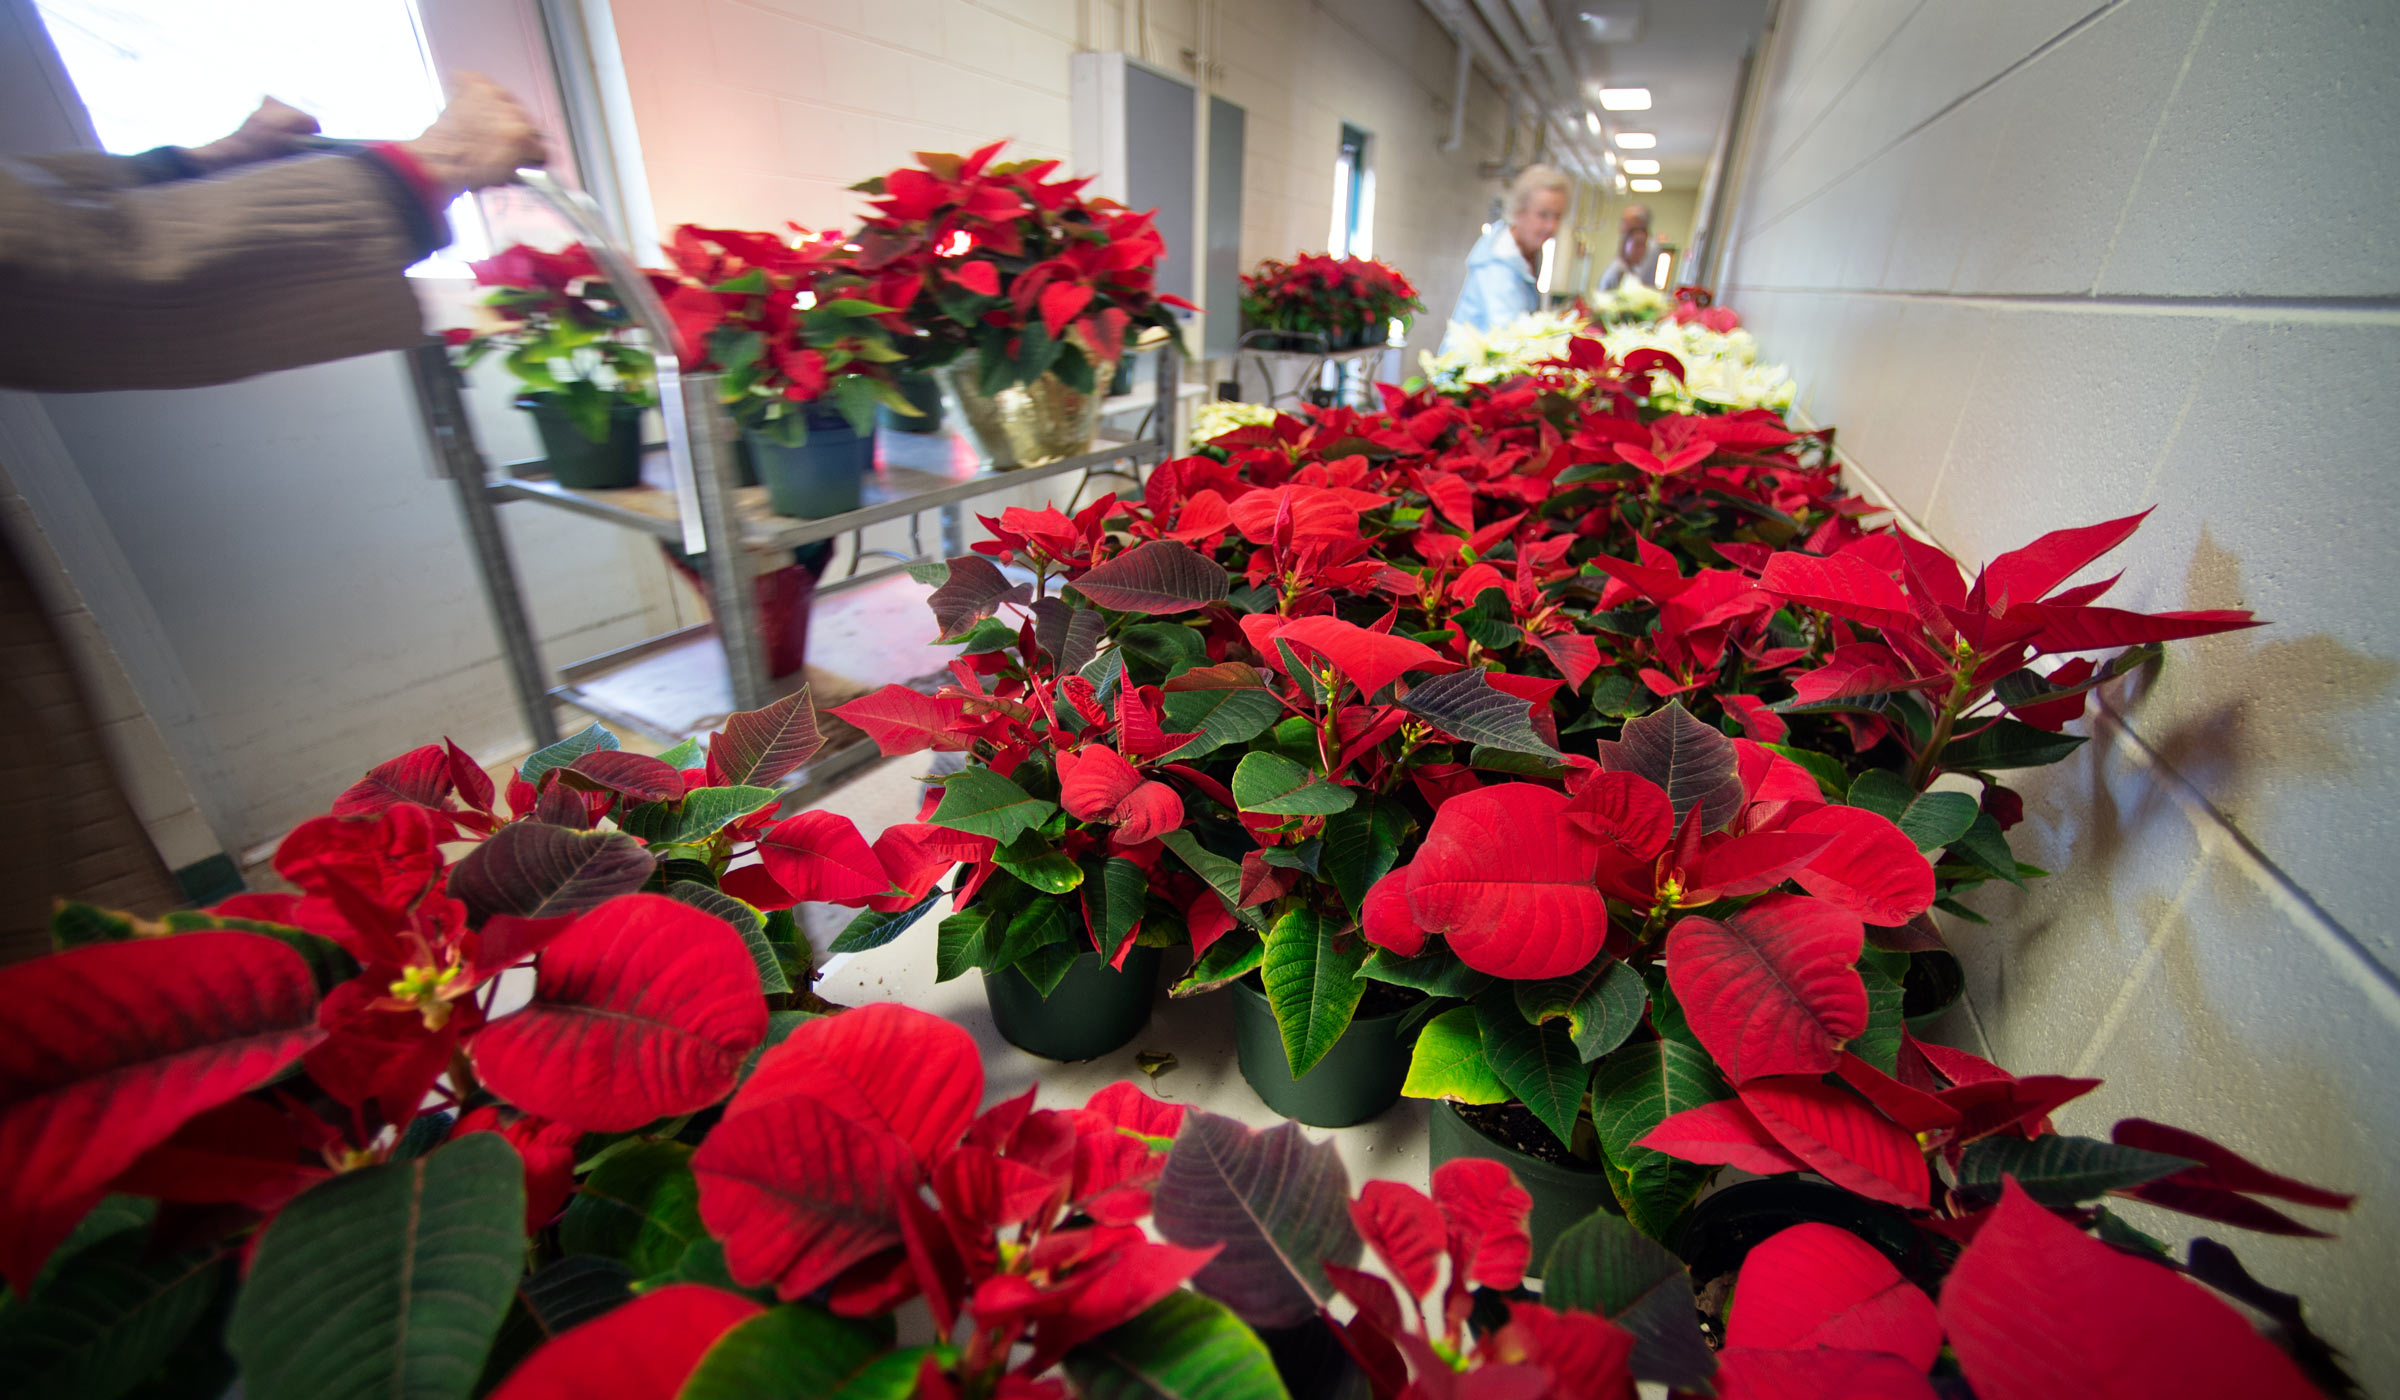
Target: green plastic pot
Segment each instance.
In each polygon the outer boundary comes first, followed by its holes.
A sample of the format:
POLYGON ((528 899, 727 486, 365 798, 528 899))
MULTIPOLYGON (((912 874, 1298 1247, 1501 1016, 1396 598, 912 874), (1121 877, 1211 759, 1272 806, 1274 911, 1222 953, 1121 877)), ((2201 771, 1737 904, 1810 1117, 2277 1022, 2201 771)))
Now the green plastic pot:
POLYGON ((892 431, 915 434, 939 433, 943 425, 944 413, 941 387, 937 378, 930 373, 910 372, 898 375, 896 388, 914 411, 905 413, 886 404, 879 410, 881 426, 892 431))
POLYGON ((1079 956, 1046 999, 1031 981, 1013 967, 984 977, 984 989, 996 1024, 1003 1038, 1025 1052, 1056 1061, 1086 1061, 1122 1048, 1136 1036, 1149 1019, 1155 996, 1160 958, 1158 949, 1137 945, 1128 951, 1121 970, 1113 969, 1094 952, 1079 956))
POLYGON ((585 436, 563 409, 545 399, 526 397, 516 400, 516 406, 531 414, 545 455, 547 471, 560 487, 586 490, 630 488, 641 484, 641 422, 644 409, 637 405, 621 403, 611 408, 607 436, 597 442, 585 436))
POLYGON ((1528 1227, 1534 1248, 1528 1275, 1537 1277, 1552 1245, 1563 1232, 1598 1210, 1622 1213, 1601 1167, 1577 1168, 1564 1166, 1526 1154, 1491 1138, 1466 1120, 1452 1102, 1436 1102, 1429 1117, 1429 1168, 1466 1156, 1496 1160, 1509 1167, 1534 1201, 1528 1227))
POLYGON ((1398 1101, 1410 1060, 1410 1042, 1400 1034, 1411 1007, 1380 1016, 1354 1020, 1324 1057, 1304 1075, 1294 1078, 1268 998, 1245 979, 1231 984, 1238 1061, 1245 1079, 1264 1102, 1281 1116, 1315 1127, 1345 1127, 1375 1118, 1398 1101))
POLYGON ((753 431, 745 435, 754 465, 768 492, 770 508, 778 514, 799 518, 822 518, 858 509, 862 503, 864 478, 873 467, 874 441, 871 433, 861 435, 837 409, 811 407, 807 412, 807 439, 797 446, 783 445, 753 431))

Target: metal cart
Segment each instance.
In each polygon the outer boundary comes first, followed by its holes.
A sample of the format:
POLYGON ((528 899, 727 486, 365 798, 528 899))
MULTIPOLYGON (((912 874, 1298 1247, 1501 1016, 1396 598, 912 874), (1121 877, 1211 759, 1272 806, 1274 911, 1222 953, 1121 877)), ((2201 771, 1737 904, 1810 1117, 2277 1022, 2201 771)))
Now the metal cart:
MULTIPOLYGON (((859 508, 830 518, 798 519, 771 513, 762 487, 739 487, 733 459, 734 424, 718 400, 718 374, 688 371, 678 361, 666 312, 628 253, 613 242, 588 198, 530 170, 524 183, 553 206, 588 247, 654 348, 665 443, 647 450, 644 485, 623 490, 578 490, 559 486, 536 460, 492 468, 478 447, 461 396, 460 377, 436 340, 407 353, 417 404, 439 473, 451 482, 527 729, 538 747, 560 737, 553 702, 562 700, 668 743, 714 727, 723 714, 647 714, 597 697, 598 681, 616 669, 671 654, 674 664, 722 664, 730 710, 756 709, 803 683, 797 675, 780 685, 769 678, 753 578, 790 563, 793 547, 850 534, 855 546, 847 575, 818 584, 818 598, 879 581, 914 563, 965 552, 963 502, 1035 481, 1075 474, 1072 503, 1095 477, 1122 477, 1139 489, 1144 470, 1169 456, 1181 368, 1172 344, 1158 352, 1155 387, 1114 407, 1150 411, 1131 438, 1103 441, 1087 454, 1028 467, 996 471, 958 438, 928 436, 914 453, 886 455, 859 508), (713 597, 716 622, 665 634, 546 673, 497 506, 510 500, 552 506, 655 537, 703 563, 713 597), (906 517, 914 557, 862 548, 864 527, 906 517), (926 513, 938 517, 939 554, 922 549, 920 528, 926 513), (897 561, 862 573, 861 564, 873 554, 897 561)), ((812 766, 814 777, 829 776, 829 754, 812 766)))

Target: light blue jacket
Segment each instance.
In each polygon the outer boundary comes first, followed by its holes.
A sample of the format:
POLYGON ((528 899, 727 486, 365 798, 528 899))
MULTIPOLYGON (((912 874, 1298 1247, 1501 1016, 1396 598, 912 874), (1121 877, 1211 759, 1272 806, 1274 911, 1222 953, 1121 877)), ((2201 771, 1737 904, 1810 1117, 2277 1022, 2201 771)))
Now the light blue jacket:
POLYGON ((1443 350, 1452 349, 1462 331, 1485 333, 1540 308, 1542 301, 1534 273, 1517 247, 1511 227, 1505 220, 1496 224, 1479 239, 1468 255, 1465 279, 1444 335, 1443 350))

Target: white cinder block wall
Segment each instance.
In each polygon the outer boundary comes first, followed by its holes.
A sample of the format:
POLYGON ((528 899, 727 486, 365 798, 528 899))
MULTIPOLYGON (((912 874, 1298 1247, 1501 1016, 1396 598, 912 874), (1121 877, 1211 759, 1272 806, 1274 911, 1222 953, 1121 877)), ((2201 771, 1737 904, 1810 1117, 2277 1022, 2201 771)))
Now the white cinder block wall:
POLYGON ((2400 614, 2392 530, 2400 524, 2400 141, 2400 8, 2384 0, 2265 4, 2210 0, 1789 0, 1770 50, 1723 286, 1774 358, 1789 358, 1817 421, 1834 424, 1857 468, 1955 552, 1978 561, 2056 527, 2157 507, 2140 536, 2105 567, 2127 570, 2113 601, 2138 609, 2252 607, 2273 627, 2179 645, 2075 760, 2030 780, 2021 856, 2063 873, 2026 893, 1978 899, 1991 928, 1956 927, 1982 1035, 2012 1069, 2105 1076, 2107 1087, 2060 1115, 2062 1129, 2103 1136, 2115 1118, 2145 1114, 2210 1134, 2283 1170, 2362 1194, 2338 1242, 2286 1241, 2150 1215, 2153 1229, 2225 1239, 2272 1285, 2299 1292, 2374 1394, 2400 1394, 2400 1335, 2384 1313, 2400 1277, 2400 991, 2400 831, 2392 817, 2400 763, 2400 614))
POLYGON ((1448 128, 1454 48, 1415 0, 1153 0, 1145 6, 1118 0, 611 0, 652 195, 662 225, 696 222, 760 229, 843 224, 864 209, 849 184, 907 162, 913 150, 965 150, 1003 136, 1024 157, 1070 159, 1068 57, 1078 49, 1123 50, 1188 83, 1200 80, 1188 54, 1214 45, 1210 89, 1246 107, 1243 264, 1327 246, 1339 128, 1345 120, 1370 132, 1376 183, 1375 251, 1416 279, 1430 310, 1412 333, 1412 345, 1436 342, 1497 183, 1477 172, 1502 154, 1506 105, 1479 72, 1470 89, 1466 138, 1454 154, 1435 149, 1448 128))

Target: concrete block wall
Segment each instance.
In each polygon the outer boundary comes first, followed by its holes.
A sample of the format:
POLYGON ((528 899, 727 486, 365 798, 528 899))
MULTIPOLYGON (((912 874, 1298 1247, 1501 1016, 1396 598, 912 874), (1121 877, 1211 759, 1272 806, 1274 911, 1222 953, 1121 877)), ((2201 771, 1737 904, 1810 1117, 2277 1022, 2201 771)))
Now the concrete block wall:
POLYGON ((690 222, 776 231, 788 220, 821 229, 854 219, 864 206, 848 185, 908 162, 914 150, 964 151, 1006 136, 1014 156, 1068 159, 1068 57, 1077 46, 1080 15, 1076 0, 611 0, 654 204, 663 226, 690 222))
POLYGON ((2285 1171, 2362 1193, 2337 1242, 2279 1240, 2153 1214, 2145 1226, 2226 1240, 2273 1286, 2299 1291, 2374 1394, 2400 1394, 2400 1340, 2379 1307, 2400 1283, 2400 1094, 2400 882, 2390 795, 2400 774, 2400 626, 2390 530, 2400 523, 2400 241, 2391 230, 2400 182, 2400 10, 2383 0, 2267 5, 2210 0, 1787 0, 1769 52, 1722 285, 1772 358, 1790 361, 1813 419, 1834 425, 1859 475, 1960 556, 1978 562, 2054 528, 2156 507, 2136 540, 2093 573, 2127 571, 2112 600, 2139 609, 2253 607, 2272 627, 2172 646, 2161 671, 2120 692, 2076 759, 2028 778, 2021 856, 2061 873, 2028 891, 1978 899, 1992 926, 1953 930, 1971 971, 1971 1025, 2013 1069, 2105 1076, 2107 1087, 2059 1115, 2064 1130, 2102 1135, 2118 1116, 2151 1116, 2206 1132, 2285 1171))
POLYGON ((1123 50, 1188 83, 1202 80, 1188 54, 1214 46, 1209 88, 1246 108, 1243 263, 1326 247, 1340 125, 1346 121, 1369 131, 1376 180, 1375 251, 1416 279, 1429 308, 1411 342, 1437 342, 1472 242, 1499 187, 1476 170, 1502 153, 1506 105, 1479 72, 1471 84, 1466 139, 1454 154, 1435 149, 1448 128, 1454 48, 1421 6, 1401 0, 1155 0, 1143 6, 1114 0, 611 0, 653 199, 662 226, 696 222, 764 229, 842 224, 864 208, 849 184, 908 161, 913 150, 964 150, 1004 136, 1022 156, 1070 160, 1068 57, 1078 49, 1123 50))

